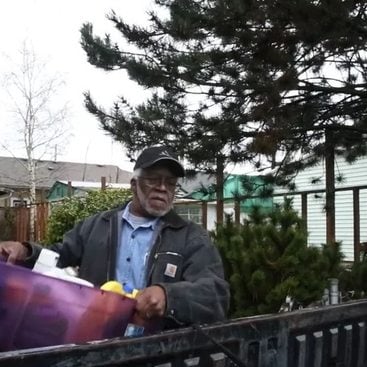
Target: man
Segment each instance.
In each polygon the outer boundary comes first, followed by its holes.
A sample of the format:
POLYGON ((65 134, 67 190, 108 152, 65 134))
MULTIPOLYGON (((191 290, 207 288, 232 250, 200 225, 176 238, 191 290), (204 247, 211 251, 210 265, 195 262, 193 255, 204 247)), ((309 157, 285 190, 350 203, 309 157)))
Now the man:
MULTIPOLYGON (((133 288, 141 289, 137 297, 136 312, 142 319, 163 318, 166 329, 196 323, 208 323, 225 319, 229 301, 228 283, 224 280, 222 263, 217 250, 213 245, 206 231, 196 224, 184 220, 172 210, 178 177, 183 177, 185 172, 177 157, 165 147, 157 146, 145 149, 137 159, 131 184, 133 196, 131 201, 120 208, 99 213, 80 222, 64 236, 63 243, 52 245, 50 249, 58 252, 60 256, 58 263, 59 267, 75 266, 79 268, 79 276, 99 286, 109 280, 116 280, 133 288)), ((9 262, 24 261, 26 265, 31 266, 35 263, 42 248, 39 244, 29 242, 23 243, 9 241, 0 243, 0 254, 7 256, 9 262)))

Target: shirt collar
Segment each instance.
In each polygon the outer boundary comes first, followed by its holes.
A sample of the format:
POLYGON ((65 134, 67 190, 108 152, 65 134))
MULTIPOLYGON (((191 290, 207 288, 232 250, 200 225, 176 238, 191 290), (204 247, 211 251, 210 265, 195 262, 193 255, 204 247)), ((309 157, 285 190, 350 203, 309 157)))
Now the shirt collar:
MULTIPOLYGON (((140 226, 142 227, 153 228, 151 229, 155 230, 159 222, 160 218, 158 217, 151 217, 153 218, 142 225, 140 226)), ((125 221, 131 225, 131 223, 129 220, 129 210, 131 203, 130 201, 125 207, 123 210, 122 215, 122 220, 125 221)))

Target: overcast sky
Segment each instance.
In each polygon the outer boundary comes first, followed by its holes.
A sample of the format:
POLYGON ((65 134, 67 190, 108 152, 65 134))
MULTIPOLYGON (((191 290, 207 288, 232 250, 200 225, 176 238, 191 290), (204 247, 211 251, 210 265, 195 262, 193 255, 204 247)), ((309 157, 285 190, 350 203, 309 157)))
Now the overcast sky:
MULTIPOLYGON (((120 145, 116 143, 102 131, 96 119, 86 111, 83 105, 83 92, 89 89, 98 103, 107 106, 119 95, 123 95, 129 102, 136 103, 142 100, 144 92, 122 72, 107 73, 97 69, 88 64, 85 54, 80 45, 80 29, 83 23, 87 21, 93 23, 95 33, 102 36, 106 33, 114 33, 111 22, 104 16, 112 9, 127 22, 145 24, 147 19, 146 11, 152 8, 152 0, 2 0, 0 11, 0 74, 12 68, 12 63, 20 64, 19 53, 24 41, 31 42, 34 52, 42 59, 47 60, 48 72, 59 74, 66 83, 60 98, 69 104, 69 117, 68 121, 72 135, 67 145, 57 150, 58 160, 104 164, 115 164, 124 169, 132 170, 132 165, 126 158, 120 145)), ((20 148, 12 128, 12 122, 4 93, 0 93, 0 156, 25 156, 24 149, 20 148)), ((121 38, 114 37, 119 43, 121 38)))

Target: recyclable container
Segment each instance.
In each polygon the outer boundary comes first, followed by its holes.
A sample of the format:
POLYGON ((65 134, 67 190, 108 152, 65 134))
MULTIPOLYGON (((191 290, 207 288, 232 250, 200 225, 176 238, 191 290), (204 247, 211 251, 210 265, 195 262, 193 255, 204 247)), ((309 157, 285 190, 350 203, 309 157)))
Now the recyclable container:
POLYGON ((135 300, 110 292, 37 273, 25 268, 0 261, 0 352, 19 349, 33 348, 72 343, 78 343, 115 337, 123 336, 127 325, 132 318, 134 310, 135 300))

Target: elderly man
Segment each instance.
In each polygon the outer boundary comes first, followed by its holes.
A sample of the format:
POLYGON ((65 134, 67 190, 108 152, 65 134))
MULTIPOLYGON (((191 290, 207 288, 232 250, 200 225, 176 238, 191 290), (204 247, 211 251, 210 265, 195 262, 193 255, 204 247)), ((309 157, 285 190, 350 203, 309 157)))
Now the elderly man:
MULTIPOLYGON (((224 280, 222 262, 217 250, 204 229, 195 223, 186 221, 175 213, 172 208, 178 178, 184 176, 184 169, 177 157, 167 147, 155 146, 144 150, 136 161, 131 186, 133 195, 132 200, 120 208, 99 213, 80 222, 64 236, 63 243, 53 245, 49 248, 60 253, 58 267, 74 266, 79 268, 79 276, 98 286, 109 280, 115 280, 141 290, 137 297, 136 312, 142 319, 163 318, 166 329, 196 323, 209 323, 225 319, 229 301, 228 283, 224 280)), ((0 243, 0 254, 7 256, 10 263, 20 260, 31 266, 35 263, 42 248, 39 244, 27 242, 23 243, 9 241, 0 243)))

